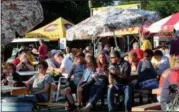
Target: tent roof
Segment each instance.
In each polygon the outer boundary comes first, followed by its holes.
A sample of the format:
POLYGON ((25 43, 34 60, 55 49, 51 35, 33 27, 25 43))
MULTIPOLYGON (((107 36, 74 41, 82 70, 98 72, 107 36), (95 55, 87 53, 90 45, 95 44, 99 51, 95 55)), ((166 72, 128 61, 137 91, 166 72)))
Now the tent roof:
POLYGON ((42 38, 46 38, 50 40, 59 40, 61 38, 66 37, 66 30, 72 27, 74 24, 68 21, 61 17, 52 22, 38 29, 33 31, 26 34, 25 37, 32 38, 38 38, 36 37, 42 38))

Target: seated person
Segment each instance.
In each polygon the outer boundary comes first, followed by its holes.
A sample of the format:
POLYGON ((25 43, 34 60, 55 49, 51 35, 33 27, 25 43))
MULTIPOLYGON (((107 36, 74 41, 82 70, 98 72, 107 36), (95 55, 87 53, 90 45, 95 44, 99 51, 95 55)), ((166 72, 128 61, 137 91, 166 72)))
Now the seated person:
POLYGON ((108 106, 109 112, 111 112, 115 111, 114 98, 114 94, 116 93, 123 92, 124 94, 124 107, 125 111, 131 111, 132 103, 132 88, 130 84, 131 74, 131 67, 128 61, 126 61, 123 59, 118 51, 111 51, 110 56, 111 61, 111 65, 109 67, 109 74, 108 79, 109 83, 107 96, 108 102, 108 106))
MULTIPOLYGON (((169 90, 169 86, 172 84, 177 84, 179 88, 179 57, 176 58, 178 59, 175 59, 174 67, 172 68, 169 74, 166 78, 163 85, 161 93, 161 100, 160 98, 161 102, 160 100, 161 106, 163 111, 166 111, 168 106, 166 106, 170 103, 172 103, 173 99, 171 95, 172 95, 171 92, 171 90, 169 90)), ((176 94, 177 96, 177 93, 176 94)))
POLYGON ((30 64, 33 65, 33 62, 37 61, 36 60, 32 53, 30 49, 27 49, 27 59, 30 64))
POLYGON ((143 52, 140 48, 138 42, 134 42, 136 43, 133 43, 133 49, 129 52, 135 52, 137 55, 137 57, 140 61, 143 57, 143 52))
POLYGON ((164 71, 170 67, 169 58, 163 55, 162 51, 158 50, 157 49, 154 53, 154 55, 152 59, 152 63, 154 67, 155 70, 157 71, 158 75, 161 75, 164 71))
POLYGON ((89 93, 90 95, 89 91, 93 85, 95 81, 93 79, 93 75, 92 75, 96 70, 96 61, 94 57, 94 56, 89 55, 89 56, 86 57, 86 67, 84 71, 84 73, 82 79, 79 84, 77 88, 77 96, 79 107, 85 106, 85 104, 89 99, 89 93))
POLYGON ((11 85, 19 87, 17 86, 23 86, 24 84, 23 85, 22 80, 20 76, 16 71, 16 69, 15 65, 11 63, 7 63, 6 65, 6 69, 5 67, 6 71, 2 74, 1 79, 1 83, 4 85, 11 85))
POLYGON ((58 73, 59 76, 60 74, 66 78, 67 78, 69 74, 73 68, 73 63, 69 58, 69 57, 64 56, 62 52, 57 52, 59 53, 56 53, 54 57, 57 63, 60 64, 60 68, 52 68, 52 67, 47 70, 50 72, 56 71, 54 72, 58 73))
POLYGON ((64 95, 66 98, 68 102, 69 107, 68 110, 72 110, 75 109, 75 104, 74 100, 72 96, 72 93, 76 93, 77 87, 81 80, 83 75, 84 69, 85 71, 85 66, 84 57, 85 55, 81 52, 77 54, 76 57, 76 62, 74 66, 74 68, 71 74, 69 74, 67 82, 69 84, 65 86, 67 86, 65 89, 64 95))
POLYGON ((16 70, 19 71, 33 71, 34 69, 34 68, 27 59, 27 55, 26 50, 21 50, 18 57, 13 60, 13 64, 16 66, 16 70))
POLYGON ((81 111, 90 111, 97 102, 99 100, 100 96, 105 95, 105 92, 107 92, 106 89, 107 91, 108 79, 107 75, 108 73, 108 64, 107 59, 104 53, 99 53, 97 57, 98 58, 97 61, 97 66, 96 73, 93 74, 93 79, 91 79, 95 81, 95 82, 91 88, 89 92, 90 93, 89 98, 88 105, 87 103, 86 107, 82 108, 81 111))
POLYGON ((38 73, 39 74, 35 75, 27 81, 24 82, 26 85, 31 91, 31 92, 36 98, 38 102, 47 102, 49 99, 48 100, 49 96, 49 91, 50 87, 53 82, 53 78, 48 74, 46 74, 47 68, 48 68, 48 64, 44 61, 40 61, 42 62, 39 62, 38 67, 38 73), (30 88, 30 85, 32 85, 32 88, 30 88))
POLYGON ((153 51, 149 49, 148 49, 144 51, 144 57, 139 63, 137 70, 138 75, 138 79, 139 87, 142 89, 153 89, 158 88, 157 74, 151 62, 151 59, 153 55, 153 51))
POLYGON ((160 98, 161 90, 163 86, 164 82, 166 78, 170 73, 170 69, 168 69, 164 71, 161 76, 159 82, 159 89, 157 95, 157 99, 160 103, 160 98))
POLYGON ((137 55, 135 52, 130 52, 128 56, 129 56, 129 62, 131 65, 132 72, 136 72, 137 71, 137 67, 139 62, 139 58, 138 60, 137 55))

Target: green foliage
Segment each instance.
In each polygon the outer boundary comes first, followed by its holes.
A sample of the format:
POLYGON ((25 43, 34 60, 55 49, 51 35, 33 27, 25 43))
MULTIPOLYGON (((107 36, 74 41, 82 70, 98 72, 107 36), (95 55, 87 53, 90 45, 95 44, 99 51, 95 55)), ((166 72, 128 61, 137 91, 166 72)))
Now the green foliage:
POLYGON ((147 6, 142 9, 157 11, 158 13, 159 11, 159 13, 161 17, 165 17, 170 15, 179 11, 179 2, 177 1, 168 0, 164 1, 148 1, 150 2, 146 5, 147 6))
POLYGON ((141 5, 141 9, 155 11, 159 12, 159 13, 162 18, 165 17, 169 16, 170 15, 179 11, 179 0, 122 0, 120 4, 123 5, 136 3, 140 3, 141 5))
POLYGON ((94 8, 98 7, 107 6, 113 5, 113 0, 91 0, 92 2, 92 7, 94 8))

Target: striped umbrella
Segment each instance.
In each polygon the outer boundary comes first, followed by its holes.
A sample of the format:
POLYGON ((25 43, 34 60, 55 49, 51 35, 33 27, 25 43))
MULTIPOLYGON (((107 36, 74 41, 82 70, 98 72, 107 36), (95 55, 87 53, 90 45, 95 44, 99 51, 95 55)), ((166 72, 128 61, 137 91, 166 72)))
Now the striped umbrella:
POLYGON ((179 12, 176 13, 168 17, 162 19, 152 24, 148 29, 150 33, 154 33, 167 32, 173 32, 175 30, 179 30, 179 12))

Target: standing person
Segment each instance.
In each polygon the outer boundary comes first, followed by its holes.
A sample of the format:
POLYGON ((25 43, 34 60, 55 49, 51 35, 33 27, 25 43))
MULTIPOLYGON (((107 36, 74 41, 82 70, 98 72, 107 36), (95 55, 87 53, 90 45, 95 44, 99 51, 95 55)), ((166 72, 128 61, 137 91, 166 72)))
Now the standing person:
POLYGON ((170 54, 170 64, 172 68, 174 66, 175 58, 178 54, 179 56, 179 29, 178 32, 177 30, 175 34, 174 37, 175 35, 174 40, 171 41, 170 54))
POLYGON ((90 92, 89 100, 87 105, 85 105, 87 106, 81 109, 82 112, 85 111, 90 111, 92 108, 96 103, 99 99, 101 95, 104 95, 105 91, 106 88, 107 90, 108 78, 108 63, 104 53, 99 53, 98 56, 97 63, 97 67, 96 72, 93 77, 93 80, 95 80, 95 82, 89 92, 90 92))
POLYGON ((148 49, 152 50, 152 45, 150 41, 148 40, 143 36, 142 37, 141 35, 140 40, 142 43, 141 49, 144 51, 148 49))
POLYGON ((39 43, 40 45, 38 49, 38 52, 40 60, 44 60, 46 58, 48 50, 47 46, 45 45, 42 39, 38 41, 40 42, 39 43))
POLYGON ((111 65, 109 67, 109 85, 107 97, 108 101, 108 108, 110 112, 114 111, 114 94, 117 92, 124 92, 124 101, 125 111, 129 111, 131 110, 132 100, 131 101, 132 95, 132 88, 130 84, 131 68, 130 64, 128 62, 121 58, 121 57, 118 51, 114 51, 110 53, 111 63, 111 65))
POLYGON ((85 106, 85 104, 89 99, 89 91, 94 83, 95 82, 92 77, 96 70, 96 61, 94 57, 90 55, 88 57, 87 55, 86 64, 86 70, 85 68, 84 73, 82 79, 77 88, 77 96, 79 107, 85 106))
POLYGON ((129 52, 135 52, 137 55, 137 57, 139 60, 143 59, 143 52, 139 47, 139 45, 136 41, 133 45, 133 49, 129 52))
POLYGON ((162 52, 163 51, 157 50, 154 52, 154 55, 152 59, 152 63, 154 67, 154 68, 157 72, 159 76, 160 75, 167 69, 170 68, 170 65, 168 57, 164 56, 162 52))
POLYGON ((69 75, 67 79, 67 87, 65 89, 64 95, 66 98, 68 102, 68 109, 70 112, 75 110, 76 108, 74 100, 72 94, 77 92, 77 87, 81 80, 85 69, 85 63, 84 59, 85 55, 81 52, 79 52, 76 56, 76 64, 74 66, 73 72, 70 74, 69 75))
POLYGON ((158 88, 158 86, 157 75, 158 75, 153 66, 151 62, 151 59, 153 55, 153 51, 149 49, 148 49, 144 51, 144 59, 142 59, 139 63, 137 70, 138 76, 138 82, 141 89, 153 89, 158 88))

